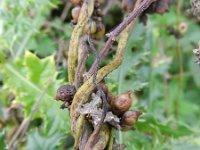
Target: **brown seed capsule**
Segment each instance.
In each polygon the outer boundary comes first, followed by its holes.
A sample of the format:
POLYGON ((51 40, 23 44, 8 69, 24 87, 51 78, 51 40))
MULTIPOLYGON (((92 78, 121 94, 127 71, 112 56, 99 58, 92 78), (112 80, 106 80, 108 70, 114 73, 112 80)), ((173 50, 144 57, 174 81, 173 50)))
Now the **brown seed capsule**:
POLYGON ((71 12, 72 14, 73 19, 76 21, 77 21, 80 13, 81 7, 79 6, 77 6, 73 8, 71 12))
POLYGON ((71 0, 71 1, 74 5, 78 5, 82 3, 82 0, 71 0))
POLYGON ((112 99, 111 102, 111 104, 112 112, 117 115, 120 115, 127 111, 131 106, 132 102, 132 93, 129 91, 116 97, 116 99, 112 99))
POLYGON ((165 13, 168 9, 168 3, 167 2, 163 0, 164 1, 159 0, 161 1, 157 1, 156 9, 156 13, 161 14, 161 15, 165 13))
POLYGON ((65 101, 69 101, 70 102, 73 98, 76 92, 76 90, 75 86, 69 85, 64 85, 60 87, 59 87, 56 94, 55 99, 58 100, 65 101))
POLYGON ((122 128, 124 126, 133 126, 137 121, 139 117, 142 113, 141 111, 137 111, 129 110, 130 111, 126 111, 123 115, 121 119, 121 124, 122 128))

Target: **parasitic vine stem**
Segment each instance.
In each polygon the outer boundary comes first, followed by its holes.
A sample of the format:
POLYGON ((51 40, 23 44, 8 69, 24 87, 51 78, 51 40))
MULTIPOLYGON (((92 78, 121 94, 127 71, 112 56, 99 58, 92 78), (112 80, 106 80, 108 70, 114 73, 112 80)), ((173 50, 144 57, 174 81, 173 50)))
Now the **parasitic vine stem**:
MULTIPOLYGON (((113 41, 115 41, 117 37, 131 22, 138 16, 147 8, 149 7, 152 2, 157 1, 155 0, 143 0, 129 15, 125 20, 124 18, 124 21, 117 26, 112 32, 108 34, 109 38, 106 43, 104 47, 102 49, 99 54, 100 59, 101 59, 107 54, 113 43, 113 41)), ((98 60, 96 59, 94 63, 92 65, 88 73, 88 75, 93 75, 98 65, 98 60)))
MULTIPOLYGON (((78 90, 76 93, 72 102, 70 111, 71 127, 72 133, 75 138, 75 149, 77 149, 78 143, 79 142, 82 131, 83 122, 85 117, 85 116, 80 114, 79 110, 80 106, 87 102, 88 102, 89 98, 90 95, 95 88, 95 86, 93 82, 93 77, 90 77, 78 90)), ((118 47, 116 56, 113 61, 109 64, 98 70, 96 78, 96 82, 98 83, 102 81, 106 75, 113 71, 113 70, 117 69, 122 62, 125 48, 130 30, 132 24, 130 24, 121 34, 118 47)))
POLYGON ((68 67, 69 83, 72 84, 74 83, 75 77, 76 68, 78 57, 78 47, 83 30, 88 21, 89 16, 91 16, 93 12, 94 6, 94 0, 85 0, 82 6, 79 18, 78 17, 78 22, 74 29, 72 33, 71 38, 69 45, 68 58, 68 67))
MULTIPOLYGON (((124 54, 124 52, 130 31, 131 28, 134 22, 135 17, 136 17, 144 11, 144 9, 148 7, 154 0, 148 0, 144 1, 136 7, 130 15, 111 33, 109 38, 106 44, 99 54, 100 59, 105 56, 105 55, 111 46, 115 37, 117 37, 120 33, 120 37, 116 53, 116 55, 113 61, 109 64, 98 70, 96 76, 96 81, 95 79, 96 84, 97 84, 103 80, 107 74, 108 74, 119 67, 122 62, 124 54)), ((88 102, 91 93, 92 93, 96 86, 94 83, 94 77, 89 76, 88 80, 83 83, 83 84, 78 90, 75 95, 72 103, 70 112, 71 126, 72 133, 75 138, 75 143, 73 148, 78 149, 78 144, 82 133, 83 123, 85 119, 85 115, 81 115, 79 109, 84 103, 88 102)), ((106 136, 105 132, 110 133, 110 131, 106 129, 108 127, 105 125, 103 125, 102 134, 100 131, 99 137, 101 140, 104 136, 104 139, 107 139, 106 136)), ((98 56, 97 58, 90 69, 89 73, 91 72, 93 73, 89 75, 93 75, 95 72, 96 68, 98 68, 98 56)), ((108 140, 103 140, 105 142, 100 144, 102 147, 102 144, 106 145, 108 142, 108 140)))
POLYGON ((88 32, 88 42, 90 47, 96 55, 96 56, 98 63, 97 67, 93 76, 93 82, 101 96, 103 105, 103 110, 101 118, 99 122, 93 132, 90 136, 86 144, 85 149, 86 150, 91 150, 95 147, 94 146, 97 142, 99 138, 98 135, 101 134, 99 133, 104 131, 101 131, 104 121, 105 118, 108 110, 108 104, 106 96, 104 92, 100 86, 98 85, 97 84, 96 78, 97 72, 99 68, 99 65, 100 61, 99 56, 97 50, 96 50, 94 45, 91 40, 90 33, 90 31, 91 27, 88 32))

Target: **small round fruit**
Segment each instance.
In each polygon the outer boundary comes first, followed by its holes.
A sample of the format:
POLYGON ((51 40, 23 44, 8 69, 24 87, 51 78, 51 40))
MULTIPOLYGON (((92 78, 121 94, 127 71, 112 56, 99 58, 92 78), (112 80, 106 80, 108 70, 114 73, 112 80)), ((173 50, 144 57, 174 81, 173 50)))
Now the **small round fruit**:
POLYGON ((73 98, 76 92, 76 90, 75 86, 71 85, 62 85, 62 86, 58 88, 55 98, 57 100, 65 101, 69 101, 70 102, 73 98))
POLYGON ((78 20, 81 8, 80 6, 77 6, 73 8, 71 12, 72 14, 73 19, 76 21, 78 20))
POLYGON ((132 104, 132 94, 129 90, 128 92, 122 94, 116 97, 116 99, 112 99, 111 104, 112 112, 117 115, 120 115, 127 111, 131 106, 132 104))
POLYGON ((71 1, 74 5, 78 5, 82 3, 82 0, 71 0, 71 1))
POLYGON ((133 126, 137 121, 139 117, 142 113, 141 111, 136 111, 130 110, 126 112, 125 112, 122 117, 121 120, 121 126, 133 126))
POLYGON ((95 33, 97 29, 96 24, 96 22, 95 21, 91 21, 90 24, 90 26, 91 34, 95 33))
POLYGON ((87 23, 84 29, 84 33, 87 34, 88 34, 89 29, 90 27, 90 33, 93 34, 96 32, 97 28, 96 26, 96 22, 94 21, 89 21, 91 22, 87 23))
POLYGON ((188 24, 184 22, 180 23, 179 27, 179 31, 182 33, 183 33, 187 32, 188 28, 188 24))
POLYGON ((103 23, 102 22, 98 22, 100 23, 97 23, 97 27, 96 31, 97 29, 96 33, 95 33, 91 35, 93 39, 99 40, 104 36, 105 32, 105 27, 103 23))

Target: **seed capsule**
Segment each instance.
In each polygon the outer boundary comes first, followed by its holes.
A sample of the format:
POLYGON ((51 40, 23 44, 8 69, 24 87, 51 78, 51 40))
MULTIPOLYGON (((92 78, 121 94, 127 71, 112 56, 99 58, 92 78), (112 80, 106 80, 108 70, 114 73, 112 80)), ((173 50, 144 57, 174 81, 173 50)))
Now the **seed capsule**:
POLYGON ((121 120, 121 126, 133 126, 137 121, 139 117, 142 113, 141 111, 136 111, 130 110, 126 112, 125 112, 122 117, 121 120))
POLYGON ((188 24, 184 22, 182 22, 179 26, 179 30, 181 33, 185 33, 188 29, 188 24))
POLYGON ((93 34, 95 33, 97 29, 96 22, 94 21, 92 21, 88 23, 87 24, 84 29, 84 33, 87 34, 88 34, 89 29, 90 29, 90 33, 93 34))
POLYGON ((62 86, 58 88, 55 98, 57 100, 66 101, 70 102, 73 98, 76 92, 76 90, 75 86, 69 85, 62 85, 62 86))
POLYGON ((155 9, 156 13, 163 15, 161 14, 164 14, 168 9, 168 3, 167 2, 163 0, 164 1, 159 0, 161 1, 157 1, 156 10, 155 9))
POLYGON ((76 21, 78 20, 81 8, 80 6, 77 6, 73 8, 71 12, 72 14, 73 19, 76 21))
POLYGON ((105 32, 105 27, 103 23, 102 22, 98 22, 97 25, 96 33, 95 33, 90 36, 94 39, 99 40, 104 36, 105 32))
POLYGON ((131 107, 132 103, 132 93, 129 91, 116 97, 116 99, 112 99, 111 102, 111 107, 114 114, 119 115, 123 114, 125 112, 131 107))

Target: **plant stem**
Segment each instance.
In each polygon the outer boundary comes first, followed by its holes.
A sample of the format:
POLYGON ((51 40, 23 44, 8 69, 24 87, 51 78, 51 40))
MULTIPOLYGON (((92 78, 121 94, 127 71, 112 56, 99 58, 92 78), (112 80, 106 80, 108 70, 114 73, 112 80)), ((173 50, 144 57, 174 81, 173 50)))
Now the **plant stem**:
MULTIPOLYGON (((177 37, 176 42, 176 49, 178 58, 179 70, 179 80, 177 93, 176 98, 174 103, 175 109, 175 114, 174 114, 176 119, 178 119, 179 115, 179 101, 181 96, 182 90, 182 84, 183 74, 182 76, 183 72, 182 57, 181 47, 180 45, 180 41, 177 37)), ((182 2, 181 0, 177 0, 176 15, 177 13, 177 30, 179 29, 180 19, 181 1, 182 2)))
POLYGON ((170 104, 169 89, 168 76, 168 72, 164 74, 164 88, 165 102, 166 102, 165 105, 165 116, 168 118, 170 114, 170 104))
MULTIPOLYGON (((116 39, 117 37, 128 25, 148 7, 151 3, 155 1, 156 0, 145 0, 141 2, 138 6, 138 7, 135 8, 124 21, 117 26, 113 31, 108 34, 109 38, 106 43, 104 47, 102 49, 99 54, 100 59, 101 59, 107 54, 113 43, 116 39)), ((96 59, 94 63, 92 65, 88 73, 89 75, 93 75, 98 64, 98 60, 96 59)))
MULTIPOLYGON (((134 19, 146 9, 154 0, 145 0, 140 4, 136 8, 115 30, 110 33, 109 38, 104 47, 99 54, 99 58, 97 57, 90 70, 93 73, 88 75, 93 75, 98 67, 99 62, 98 60, 105 56, 112 45, 113 41, 121 33, 120 39, 118 45, 117 51, 116 52, 116 56, 112 62, 104 67, 97 71, 96 79, 95 80, 96 84, 97 84, 103 80, 107 74, 108 74, 114 70, 119 67, 122 62, 126 45, 129 33, 134 19)), ((96 86, 94 83, 94 78, 90 76, 89 76, 88 80, 79 88, 75 95, 71 105, 70 113, 71 125, 72 133, 75 139, 75 143, 74 148, 76 149, 78 148, 78 144, 82 133, 83 121, 84 123, 85 116, 80 114, 79 109, 80 106, 88 101, 90 95, 96 86)), ((104 135, 108 134, 109 131, 105 134, 103 129, 101 133, 102 137, 98 140, 103 141, 104 141, 104 135)), ((73 76, 74 72, 70 72, 71 70, 70 69, 76 69, 74 68, 69 68, 69 74, 70 73, 71 73, 70 84, 73 80, 73 76)), ((72 55, 67 56, 70 58, 71 56, 72 55)))
POLYGON ((82 35, 83 30, 88 21, 88 20, 92 13, 94 8, 94 0, 85 0, 82 6, 80 14, 77 25, 75 27, 72 33, 71 38, 69 45, 68 58, 68 69, 69 83, 72 84, 73 84, 74 80, 75 80, 75 76, 76 68, 78 57, 78 48, 80 40, 81 35, 82 35))

